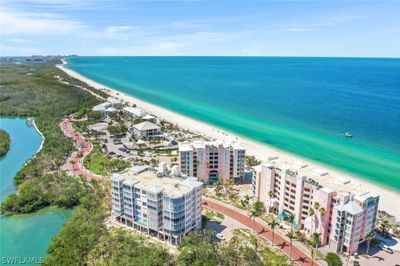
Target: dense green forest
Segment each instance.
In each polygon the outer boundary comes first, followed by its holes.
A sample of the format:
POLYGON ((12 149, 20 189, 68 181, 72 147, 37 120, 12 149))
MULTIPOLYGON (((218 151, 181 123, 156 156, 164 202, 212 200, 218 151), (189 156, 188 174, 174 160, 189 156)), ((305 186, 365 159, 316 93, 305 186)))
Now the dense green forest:
POLYGON ((0 129, 0 158, 1 158, 8 152, 10 144, 10 137, 8 133, 4 130, 0 129))
POLYGON ((38 64, 33 67, 28 65, 1 65, 0 70, 0 76, 2 91, 0 98, 0 115, 5 116, 34 117, 37 127, 43 134, 45 138, 43 149, 27 164, 22 167, 15 177, 15 183, 20 186, 19 195, 13 194, 2 203, 1 212, 6 214, 31 212, 50 205, 70 207, 72 202, 77 203, 77 195, 68 190, 64 184, 69 183, 68 177, 60 175, 51 175, 59 170, 73 149, 73 142, 63 135, 59 125, 63 118, 84 108, 89 108, 98 103, 97 99, 89 93, 75 86, 76 85, 83 86, 80 82, 66 75, 52 64, 38 64), (59 76, 71 84, 59 83, 59 76), (59 194, 47 191, 50 187, 59 194), (64 199, 60 199, 58 195, 63 195, 64 199))
POLYGON ((18 193, 10 195, 7 199, 2 202, 1 209, 1 214, 7 214, 30 213, 49 206, 67 207, 67 208, 79 205, 81 197, 91 192, 91 188, 83 178, 78 178, 70 176, 64 173, 52 173, 40 177, 27 180, 19 186, 18 193))

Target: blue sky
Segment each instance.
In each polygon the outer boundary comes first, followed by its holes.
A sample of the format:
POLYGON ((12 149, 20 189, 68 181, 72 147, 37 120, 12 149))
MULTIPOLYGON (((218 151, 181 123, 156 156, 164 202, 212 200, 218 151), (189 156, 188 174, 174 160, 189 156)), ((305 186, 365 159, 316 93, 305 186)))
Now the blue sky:
POLYGON ((60 54, 97 55, 252 55, 275 56, 331 56, 400 57, 400 1, 332 1, 327 0, 315 1, 274 1, 270 0, 246 1, 233 0, 217 1, 185 0, 181 1, 123 0, 110 1, 72 0, 2 0, 0 23, 1 34, 0 49, 1 55, 60 54))

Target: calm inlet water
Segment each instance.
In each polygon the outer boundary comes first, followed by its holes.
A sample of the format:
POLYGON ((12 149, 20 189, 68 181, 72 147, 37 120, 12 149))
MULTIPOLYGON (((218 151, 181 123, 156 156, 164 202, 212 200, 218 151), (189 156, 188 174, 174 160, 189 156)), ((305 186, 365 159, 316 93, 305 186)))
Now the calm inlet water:
POLYGON ((245 57, 70 57, 68 67, 94 80, 123 92, 191 117, 217 126, 255 140, 351 173, 400 192, 400 59, 338 58, 245 57), (354 137, 350 139, 343 136, 344 132, 351 132, 354 137))
MULTIPOLYGON (((0 216, 0 257, 14 257, 25 258, 34 257, 38 260, 46 255, 47 248, 52 237, 58 233, 63 225, 70 215, 72 211, 53 208, 49 208, 30 215, 0 216)), ((11 144, 10 149, 6 156, 0 160, 0 189, 1 193, 0 197, 1 201, 16 190, 13 181, 14 176, 24 163, 36 153, 40 146, 42 140, 40 136, 33 127, 27 127, 25 119, 0 118, 0 127, 8 132, 11 138, 11 144)))

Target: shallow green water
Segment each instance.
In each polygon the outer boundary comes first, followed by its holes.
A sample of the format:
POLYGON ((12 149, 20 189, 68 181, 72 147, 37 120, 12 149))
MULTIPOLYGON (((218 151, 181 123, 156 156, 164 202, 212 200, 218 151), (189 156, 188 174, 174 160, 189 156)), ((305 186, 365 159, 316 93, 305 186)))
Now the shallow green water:
POLYGON ((242 136, 255 140, 350 173, 393 190, 400 192, 400 59, 358 58, 310 58, 288 57, 70 57, 68 61, 68 67, 93 80, 144 100, 230 131, 242 136), (354 137, 350 140, 342 135, 346 132, 351 132, 354 137))
MULTIPOLYGON (((16 265, 20 264, 28 265, 27 261, 32 262, 40 262, 46 254, 47 248, 50 242, 51 238, 57 234, 71 214, 71 210, 52 208, 48 208, 32 214, 9 216, 0 216, 0 253, 1 263, 6 262, 16 265)), ((17 119, 0 117, 0 128, 4 129, 10 134, 11 140, 10 150, 0 162, 0 189, 1 193, 0 198, 2 201, 16 189, 13 183, 13 178, 22 165, 34 155, 39 148, 42 140, 40 136, 33 127, 27 127, 25 119, 17 119)))

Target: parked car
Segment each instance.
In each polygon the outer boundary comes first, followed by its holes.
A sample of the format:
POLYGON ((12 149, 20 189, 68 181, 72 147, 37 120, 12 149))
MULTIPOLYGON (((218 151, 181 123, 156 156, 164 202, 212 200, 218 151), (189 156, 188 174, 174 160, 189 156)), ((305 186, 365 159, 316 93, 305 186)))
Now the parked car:
POLYGON ((380 249, 387 252, 391 254, 393 254, 393 250, 388 246, 382 243, 379 245, 379 247, 380 249))
POLYGON ((216 234, 216 239, 220 241, 226 240, 225 239, 225 238, 221 233, 217 233, 219 234, 216 234))
POLYGON ((109 152, 108 155, 112 156, 116 154, 115 152, 109 152))

